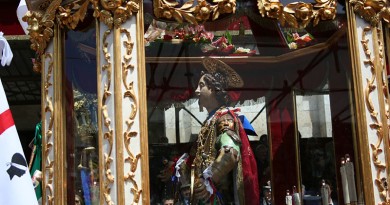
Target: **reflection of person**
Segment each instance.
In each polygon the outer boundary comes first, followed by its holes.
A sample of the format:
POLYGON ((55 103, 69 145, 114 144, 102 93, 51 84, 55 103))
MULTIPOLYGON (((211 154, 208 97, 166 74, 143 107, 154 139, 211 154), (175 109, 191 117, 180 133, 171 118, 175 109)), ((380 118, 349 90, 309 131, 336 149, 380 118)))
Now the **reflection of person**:
POLYGON ((261 199, 261 205, 271 205, 272 203, 272 196, 271 187, 269 186, 264 186, 262 187, 263 197, 261 199))
POLYGON ((185 174, 184 170, 181 175, 191 175, 186 182, 190 184, 191 198, 192 204, 237 204, 241 205, 248 204, 259 204, 259 193, 256 162, 247 137, 242 124, 238 117, 237 113, 240 109, 228 107, 230 99, 226 88, 236 88, 244 86, 241 78, 231 67, 219 60, 211 58, 205 58, 202 62, 207 72, 202 74, 195 92, 199 98, 199 104, 200 108, 205 108, 209 114, 201 129, 196 143, 192 148, 189 159, 193 159, 193 163, 183 163, 192 165, 185 174))
POLYGON ((174 205, 174 199, 163 199, 163 205, 174 205))
POLYGON ((257 161, 257 165, 259 177, 259 186, 262 187, 268 185, 267 183, 270 179, 271 175, 270 174, 269 152, 268 144, 267 135, 262 135, 260 138, 260 144, 256 146, 255 151, 255 156, 257 161))
POLYGON ((182 202, 181 204, 185 205, 189 205, 189 202, 191 194, 190 186, 185 186, 181 187, 181 192, 182 202))
POLYGON ((84 205, 82 198, 78 195, 75 195, 75 205, 84 205))

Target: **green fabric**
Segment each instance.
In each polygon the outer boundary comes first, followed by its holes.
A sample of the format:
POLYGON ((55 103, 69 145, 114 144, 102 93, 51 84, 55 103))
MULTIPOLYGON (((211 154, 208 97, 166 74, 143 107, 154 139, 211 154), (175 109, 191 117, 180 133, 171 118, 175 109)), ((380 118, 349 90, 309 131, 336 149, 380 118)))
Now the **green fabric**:
MULTIPOLYGON (((38 123, 37 124, 35 130, 34 145, 36 148, 35 147, 34 158, 33 163, 30 171, 31 177, 32 177, 35 171, 38 170, 42 171, 41 167, 42 159, 42 123, 40 122, 38 123)), ((39 183, 39 185, 35 188, 36 196, 38 200, 42 197, 42 190, 41 183, 39 183)))
POLYGON ((232 147, 240 153, 240 145, 231 138, 233 137, 231 137, 225 132, 223 133, 218 137, 219 139, 217 143, 218 143, 219 148, 221 148, 225 146, 229 146, 232 147))

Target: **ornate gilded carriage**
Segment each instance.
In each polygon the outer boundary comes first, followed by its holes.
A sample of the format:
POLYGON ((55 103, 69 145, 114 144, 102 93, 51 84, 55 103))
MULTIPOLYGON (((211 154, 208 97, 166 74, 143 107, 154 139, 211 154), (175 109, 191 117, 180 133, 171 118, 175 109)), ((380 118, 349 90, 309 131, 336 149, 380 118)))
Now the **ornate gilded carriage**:
MULTIPOLYGON (((348 1, 324 0, 287 3, 275 0, 241 1, 237 0, 187 1, 155 0, 151 1, 123 0, 28 0, 29 10, 24 19, 27 23, 32 48, 39 57, 34 64, 34 70, 42 72, 43 156, 43 204, 74 204, 76 195, 90 204, 158 204, 165 196, 156 196, 167 191, 167 187, 159 185, 156 171, 164 166, 164 160, 173 159, 193 140, 205 115, 194 108, 194 83, 200 72, 202 56, 211 56, 222 59, 241 74, 246 84, 243 90, 232 90, 233 94, 238 92, 237 105, 242 106, 245 113, 258 130, 258 135, 265 135, 270 172, 266 185, 272 187, 271 201, 275 204, 285 203, 286 191, 295 186, 304 204, 321 201, 319 181, 328 180, 332 187, 332 200, 339 204, 389 204, 390 200, 388 187, 389 167, 389 102, 387 77, 390 59, 390 6, 387 0, 352 0, 348 1), (347 153, 354 164, 355 197, 346 196, 341 169, 344 165, 341 160, 347 153), (213 40, 223 38, 227 39, 222 50, 213 40)), ((262 141, 262 137, 252 137, 254 153, 262 141)))

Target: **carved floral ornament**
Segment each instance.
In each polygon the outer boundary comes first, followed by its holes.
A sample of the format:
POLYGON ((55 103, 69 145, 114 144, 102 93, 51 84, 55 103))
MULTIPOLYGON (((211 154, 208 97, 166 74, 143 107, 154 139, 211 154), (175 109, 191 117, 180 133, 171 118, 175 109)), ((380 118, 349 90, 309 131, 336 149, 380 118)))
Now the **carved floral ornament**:
POLYGON ((257 4, 260 14, 264 17, 274 18, 278 20, 282 26, 290 26, 296 28, 305 28, 313 19, 313 26, 317 25, 320 20, 333 20, 336 16, 336 7, 337 3, 336 0, 317 0, 314 4, 310 3, 300 2, 295 2, 288 4, 284 6, 280 1, 276 0, 258 0, 258 4, 257 4))
MULTIPOLYGON (((336 0, 316 0, 315 4, 300 2, 291 3, 285 6, 278 0, 259 0, 257 5, 260 13, 263 17, 275 18, 279 20, 282 26, 286 25, 293 27, 306 27, 313 18, 314 20, 314 25, 318 24, 319 20, 330 20, 335 18, 336 14, 336 0)), ((173 0, 154 0, 153 4, 154 6, 154 13, 157 18, 174 19, 178 22, 182 23, 185 20, 193 24, 206 21, 210 19, 215 21, 222 14, 236 13, 236 0, 213 0, 214 6, 205 0, 198 0, 198 4, 194 4, 194 0, 190 0, 180 6, 179 3, 173 0)))
MULTIPOLYGON (((117 28, 135 13, 139 11, 139 4, 142 0, 78 0, 70 1, 70 3, 62 4, 63 0, 27 0, 26 2, 29 8, 27 14, 23 17, 23 21, 27 21, 31 44, 30 48, 37 52, 38 57, 39 56, 43 55, 48 44, 54 34, 53 28, 56 21, 61 27, 65 26, 71 30, 75 29, 79 22, 82 22, 86 16, 89 5, 91 4, 94 11, 93 16, 106 24, 111 30, 114 25, 117 28)), ((41 65, 40 58, 36 58, 34 64, 34 70, 40 72, 41 65)))
POLYGON ((236 0, 213 0, 214 5, 210 4, 205 0, 198 0, 196 5, 194 0, 190 0, 185 3, 179 7, 179 3, 174 0, 153 0, 154 13, 157 18, 175 19, 178 22, 182 23, 184 19, 185 20, 193 24, 198 24, 198 22, 203 22, 209 20, 211 16, 213 20, 217 20, 220 14, 224 14, 235 13, 236 7, 236 0))
MULTIPOLYGON (((63 0, 26 0, 30 10, 23 19, 29 25, 28 29, 31 43, 31 48, 36 51, 39 56, 43 54, 54 33, 53 29, 55 22, 70 29, 74 29, 80 21, 83 21, 87 12, 90 3, 94 11, 93 16, 106 24, 110 29, 114 26, 117 28, 130 17, 135 13, 139 11, 139 5, 143 0, 74 0, 63 5, 63 0)), ((296 2, 284 5, 278 0, 257 0, 257 5, 260 13, 263 17, 274 18, 278 20, 282 26, 300 27, 301 28, 305 27, 313 20, 313 25, 317 25, 320 20, 330 20, 335 18, 336 14, 336 0, 315 0, 316 3, 296 2)), ((235 13, 236 9, 236 0, 213 0, 212 4, 205 0, 198 0, 196 4, 194 0, 190 0, 181 5, 175 0, 153 0, 154 9, 154 13, 157 18, 173 19, 179 22, 187 21, 193 24, 211 19, 214 20, 218 19, 221 14, 228 14, 235 13)), ((389 3, 384 0, 349 0, 355 12, 375 26, 381 20, 390 21, 390 8, 389 3)), ((40 68, 40 59, 38 58, 34 64, 34 68, 40 68)))
POLYGON ((375 26, 382 20, 386 21, 388 24, 390 21, 390 3, 389 1, 381 0, 350 0, 350 2, 349 2, 352 6, 353 10, 359 15, 367 21, 371 23, 371 25, 375 26))

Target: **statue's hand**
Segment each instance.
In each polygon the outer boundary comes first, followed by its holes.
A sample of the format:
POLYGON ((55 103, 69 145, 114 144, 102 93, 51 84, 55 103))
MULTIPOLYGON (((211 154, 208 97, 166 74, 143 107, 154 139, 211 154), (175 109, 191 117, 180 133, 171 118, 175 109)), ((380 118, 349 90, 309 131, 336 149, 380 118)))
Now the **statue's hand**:
POLYGON ((209 191, 207 191, 206 187, 203 182, 203 179, 200 179, 195 182, 194 189, 194 197, 196 200, 205 202, 206 201, 210 198, 210 194, 209 191))

